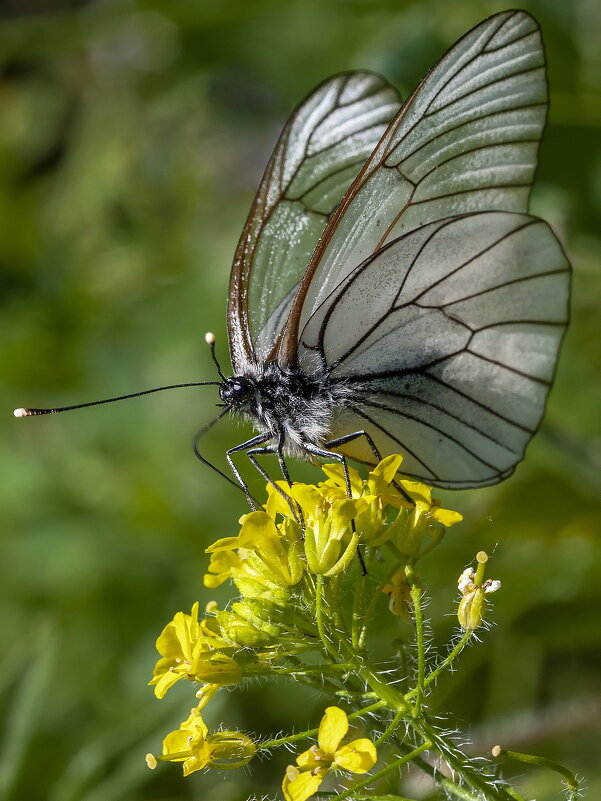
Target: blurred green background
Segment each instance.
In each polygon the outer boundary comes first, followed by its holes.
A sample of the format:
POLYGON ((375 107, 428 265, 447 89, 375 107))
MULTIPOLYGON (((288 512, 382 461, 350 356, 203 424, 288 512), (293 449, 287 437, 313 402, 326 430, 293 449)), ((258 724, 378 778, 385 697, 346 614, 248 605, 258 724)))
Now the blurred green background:
MULTIPOLYGON (((189 686, 175 688, 159 703, 146 685, 155 660, 154 640, 174 612, 215 596, 201 586, 206 543, 236 531, 236 519, 246 510, 241 495, 194 460, 190 444, 195 431, 215 413, 216 388, 187 389, 62 416, 15 421, 11 408, 75 403, 174 382, 215 379, 203 332, 215 331, 221 360, 227 362, 224 309, 230 261, 263 167, 288 113, 317 83, 335 71, 364 67, 384 73, 406 95, 427 69, 465 30, 506 5, 499 2, 376 0, 246 0, 62 3, 50 0, 3 0, 0 23, 0 379, 2 383, 1 450, 0 798, 105 801, 148 799, 201 799, 227 801, 275 793, 290 754, 281 751, 249 772, 196 774, 184 781, 176 765, 147 771, 143 756, 186 716, 193 699, 189 686)), ((460 672, 441 681, 432 704, 457 716, 479 755, 497 743, 563 760, 587 780, 591 800, 601 797, 601 285, 599 213, 601 209, 601 5, 585 0, 522 3, 541 22, 547 51, 552 102, 532 210, 551 221, 574 264, 572 319, 543 428, 514 476, 499 487, 442 498, 468 518, 421 567, 431 598, 435 644, 442 645, 452 629, 457 576, 479 548, 495 554, 489 573, 504 583, 495 599, 494 628, 461 659, 460 672)), ((324 700, 297 687, 273 683, 226 694, 208 713, 208 722, 266 735, 291 726, 301 729, 319 716, 324 700)), ((556 775, 518 769, 523 794, 544 801, 561 797, 556 775)), ((225 421, 204 440, 207 456, 220 461, 225 447, 241 441, 245 432, 225 421)), ((402 790, 429 799, 428 784, 409 779, 402 790)), ((294 475, 317 479, 315 469, 295 465, 294 475)))

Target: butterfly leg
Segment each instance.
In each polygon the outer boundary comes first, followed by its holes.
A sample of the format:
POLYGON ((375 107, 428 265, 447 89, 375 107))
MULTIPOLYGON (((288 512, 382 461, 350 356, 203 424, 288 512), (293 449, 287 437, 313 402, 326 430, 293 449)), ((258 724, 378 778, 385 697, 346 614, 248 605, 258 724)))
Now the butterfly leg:
POLYGON ((324 443, 326 448, 331 448, 346 444, 359 438, 364 437, 368 444, 378 464, 382 458, 380 453, 371 436, 364 430, 360 430, 337 438, 324 443))
POLYGON ((271 438, 271 434, 265 433, 256 436, 245 442, 231 448, 226 451, 226 459, 231 470, 236 480, 244 492, 250 505, 252 510, 256 511, 259 507, 250 493, 247 485, 232 459, 233 454, 244 451, 248 451, 259 445, 264 443, 271 438))
POLYGON ((299 517, 300 510, 294 501, 271 477, 255 458, 255 456, 263 454, 276 454, 285 480, 291 487, 291 480, 287 466, 284 461, 282 452, 283 442, 276 444, 258 448, 253 448, 247 451, 247 455, 251 463, 261 475, 280 495, 285 500, 289 507, 294 518, 302 524, 302 516, 299 517))
MULTIPOLYGON (((310 454, 318 457, 324 459, 332 458, 339 462, 342 466, 345 482, 347 498, 352 498, 352 492, 349 472, 346 457, 342 454, 304 442, 302 446, 305 451, 310 454)), ((329 446, 330 442, 325 446, 329 446)))
MULTIPOLYGON (((330 448, 346 444, 359 438, 364 437, 373 453, 377 463, 381 461, 382 457, 377 447, 368 432, 364 430, 361 430, 336 438, 325 443, 325 447, 330 448)), ((396 480, 391 483, 413 507, 416 504, 403 487, 396 480)))
MULTIPOLYGON (((199 442, 202 437, 223 415, 223 412, 208 425, 203 427, 196 435, 193 441, 193 450, 196 457, 201 463, 209 467, 233 486, 237 489, 243 492, 248 496, 248 494, 240 483, 234 480, 228 475, 201 454, 199 442)), ((254 501, 256 505, 258 503, 254 501)))

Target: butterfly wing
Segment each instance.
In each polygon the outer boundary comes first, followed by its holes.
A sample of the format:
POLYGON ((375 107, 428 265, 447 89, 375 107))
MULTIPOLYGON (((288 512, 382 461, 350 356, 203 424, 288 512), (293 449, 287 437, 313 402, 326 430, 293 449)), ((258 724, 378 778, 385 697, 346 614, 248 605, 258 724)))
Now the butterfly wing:
MULTIPOLYGON (((302 359, 315 361, 316 354, 328 366, 332 379, 345 381, 354 387, 352 408, 334 417, 333 437, 365 428, 382 454, 404 452, 403 472, 439 486, 462 488, 495 483, 513 471, 542 416, 568 314, 569 264, 551 229, 542 221, 528 215, 504 212, 485 212, 437 220, 398 238, 356 269, 311 318, 303 331, 301 342, 302 359)), ((375 459, 364 439, 357 439, 340 449, 351 458, 370 463, 375 459)))
POLYGON ((543 48, 537 22, 523 11, 509 11, 492 16, 470 31, 448 51, 406 101, 331 218, 317 246, 292 307, 278 357, 282 368, 298 362, 297 344, 301 328, 339 283, 360 263, 404 233, 445 217, 482 210, 526 212, 539 146, 547 115, 547 90, 543 48))
POLYGON ((293 113, 282 133, 268 164, 237 248, 231 274, 228 301, 228 332, 233 369, 239 373, 245 365, 266 359, 273 347, 311 256, 333 210, 380 139, 400 105, 400 99, 396 91, 381 77, 367 72, 339 74, 320 85, 293 113))
MULTIPOLYGON (((279 354, 281 367, 296 363, 310 372, 318 361, 332 377, 355 385, 357 400, 352 409, 334 413, 333 437, 363 429, 368 431, 381 453, 404 452, 406 473, 438 485, 459 488, 495 483, 513 471, 542 416, 568 314, 569 266, 557 239, 545 223, 525 215, 547 109, 547 91, 542 43, 536 21, 522 11, 498 13, 469 32, 444 56, 405 103, 333 215, 317 247, 290 312, 279 354)), ((370 464, 375 459, 363 438, 339 449, 350 456, 370 464)))

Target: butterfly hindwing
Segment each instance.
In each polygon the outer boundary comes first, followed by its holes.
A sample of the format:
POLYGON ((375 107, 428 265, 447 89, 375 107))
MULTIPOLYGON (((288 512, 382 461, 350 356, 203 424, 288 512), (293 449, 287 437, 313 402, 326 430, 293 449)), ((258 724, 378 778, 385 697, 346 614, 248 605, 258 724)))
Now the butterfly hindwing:
MULTIPOLYGON (((334 416, 334 436, 366 428, 382 453, 405 452, 404 471, 434 484, 446 486, 476 486, 496 482, 513 470, 542 416, 568 314, 569 265, 558 241, 545 222, 527 215, 504 212, 486 212, 444 219, 412 231, 387 246, 360 267, 322 305, 306 325, 301 338, 301 364, 318 360, 326 366, 333 380, 342 380, 354 387, 353 414, 346 411, 334 416)), ((373 462, 373 455, 362 440, 340 448, 344 453, 361 461, 373 462)))

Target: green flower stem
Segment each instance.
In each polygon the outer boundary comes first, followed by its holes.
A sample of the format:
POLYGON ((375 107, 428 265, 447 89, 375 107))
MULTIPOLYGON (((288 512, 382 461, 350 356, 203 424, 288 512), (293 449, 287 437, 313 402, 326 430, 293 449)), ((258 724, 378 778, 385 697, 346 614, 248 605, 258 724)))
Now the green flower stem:
POLYGON ((370 714, 375 711, 384 707, 385 707, 385 703, 382 701, 378 701, 370 705, 347 715, 348 719, 350 720, 370 714))
POLYGON ((351 634, 342 614, 342 607, 339 602, 341 587, 340 588, 341 581, 340 576, 335 576, 324 583, 324 598, 327 602, 328 608, 332 610, 334 623, 338 632, 346 636, 350 640, 351 634))
POLYGON ((439 734, 423 715, 418 719, 411 720, 410 724, 422 739, 430 739, 434 746, 441 756, 458 775, 484 798, 491 801, 508 801, 511 797, 504 789, 492 784, 491 777, 486 775, 481 767, 476 765, 460 751, 454 747, 450 741, 439 734))
POLYGON ((450 779, 442 775, 427 762, 417 755, 413 761, 427 774, 433 779, 433 781, 446 790, 450 794, 463 801, 482 801, 482 797, 479 792, 477 796, 465 788, 458 785, 450 779))
POLYGON ((405 711, 401 709, 395 716, 389 725, 384 732, 375 742, 376 747, 378 747, 384 742, 391 736, 392 736, 397 729, 401 721, 405 716, 405 711))
POLYGON ((547 768, 561 774, 565 779, 569 790, 573 792, 578 791, 580 784, 574 774, 562 764, 544 757, 527 754, 504 749, 499 746, 496 746, 491 750, 494 757, 504 756, 508 758, 528 764, 532 764, 541 767, 547 768))
POLYGON ((424 629, 421 600, 422 598, 422 590, 418 585, 412 565, 408 564, 405 568, 405 574, 410 586, 410 593, 414 609, 414 617, 416 632, 417 664, 417 685, 415 689, 415 703, 413 711, 414 716, 418 716, 421 710, 425 686, 424 682, 425 674, 425 648, 424 629))
MULTIPOLYGON (((411 799, 392 794, 379 795, 369 794, 362 794, 353 795, 354 801, 414 801, 414 799, 411 799)), ((319 793, 326 796, 331 794, 319 793)))
MULTIPOLYGON (((472 629, 464 632, 461 638, 441 663, 429 674, 425 678, 423 684, 425 688, 438 678, 441 673, 458 657, 473 635, 472 629)), ((411 698, 416 695, 418 688, 414 688, 405 695, 406 698, 411 698)))
POLYGON ((505 791, 510 797, 514 801, 526 801, 526 799, 511 787, 508 784, 504 789, 505 791))
POLYGON ((355 650, 360 650, 360 643, 361 625, 364 621, 363 612, 365 597, 366 575, 361 575, 355 585, 355 589, 353 599, 353 610, 351 626, 351 637, 353 646, 355 650))
MULTIPOLYGON (((323 673, 316 679, 308 675, 302 675, 307 668, 311 668, 314 666, 309 666, 296 656, 288 654, 287 659, 292 665, 292 675, 296 669, 295 681, 296 680, 321 692, 330 692, 335 695, 340 691, 340 685, 333 682, 339 678, 336 674, 330 678, 326 677, 323 673)), ((329 662, 326 667, 335 667, 335 664, 329 662)))
POLYGON ((403 695, 397 691, 391 686, 380 679, 376 672, 373 668, 366 660, 362 660, 363 664, 358 665, 357 673, 385 704, 390 709, 395 712, 400 712, 405 714, 409 711, 409 707, 403 695))
POLYGON ((361 789, 377 780, 381 779, 390 773, 401 768, 405 764, 411 761, 424 751, 428 750, 433 745, 428 740, 420 746, 391 763, 381 770, 368 776, 364 779, 354 784, 341 793, 333 796, 334 801, 339 801, 352 795, 354 795, 355 791, 361 789))
POLYGON ((262 742, 256 744, 256 748, 257 752, 267 750, 311 737, 315 737, 318 731, 318 727, 312 729, 286 736, 262 742))
POLYGON ((365 647, 365 643, 369 621, 373 619, 376 604, 381 597, 384 586, 390 582, 393 575, 398 568, 398 563, 394 563, 388 571, 383 579, 377 586, 370 600, 364 615, 357 646, 357 650, 362 651, 365 647))
POLYGON ((338 659, 339 655, 329 639, 326 631, 324 619, 324 577, 318 574, 315 589, 315 607, 316 619, 319 636, 326 652, 335 663, 338 659))
POLYGON ((346 700, 350 703, 354 703, 364 701, 371 700, 377 697, 375 693, 371 692, 357 692, 345 689, 340 689, 334 693, 337 697, 346 700))

